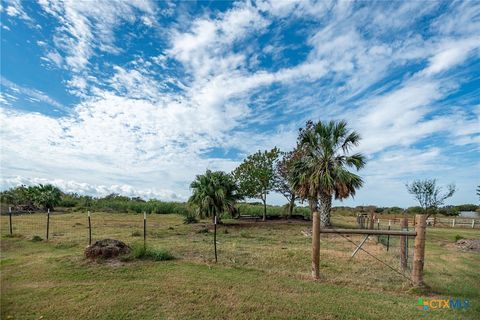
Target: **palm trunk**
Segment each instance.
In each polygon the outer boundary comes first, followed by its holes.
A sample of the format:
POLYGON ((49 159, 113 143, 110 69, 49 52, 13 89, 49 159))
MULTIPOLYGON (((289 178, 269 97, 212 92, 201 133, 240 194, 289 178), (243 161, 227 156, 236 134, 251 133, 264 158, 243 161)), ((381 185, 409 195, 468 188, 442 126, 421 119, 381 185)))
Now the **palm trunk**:
POLYGON ((295 197, 292 197, 289 204, 289 211, 288 218, 291 218, 293 214, 293 211, 295 203, 295 197))
POLYGON ((332 196, 327 194, 321 193, 320 196, 320 213, 321 213, 320 217, 321 223, 321 227, 331 227, 330 217, 331 209, 332 196))
POLYGON ((310 208, 312 212, 312 277, 316 280, 320 278, 320 272, 319 268, 320 262, 320 216, 318 210, 317 204, 315 200, 310 200, 309 202, 310 208))

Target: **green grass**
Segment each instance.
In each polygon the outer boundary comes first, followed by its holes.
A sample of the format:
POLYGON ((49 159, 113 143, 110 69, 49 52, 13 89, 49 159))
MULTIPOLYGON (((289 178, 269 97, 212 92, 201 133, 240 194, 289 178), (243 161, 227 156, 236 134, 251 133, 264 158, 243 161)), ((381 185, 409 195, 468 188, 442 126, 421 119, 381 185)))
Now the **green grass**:
POLYGON ((142 243, 137 243, 132 246, 131 254, 127 257, 127 261, 130 256, 133 259, 149 260, 158 261, 162 261, 173 260, 174 256, 169 252, 163 249, 153 248, 148 246, 144 246, 142 243))
MULTIPOLYGON (((348 259, 355 246, 340 237, 333 235, 322 235, 321 248, 321 281, 310 281, 310 239, 301 234, 309 227, 309 222, 292 221, 252 222, 226 220, 219 226, 217 234, 219 261, 216 265, 213 261, 213 229, 209 221, 193 224, 183 224, 183 217, 176 215, 149 215, 147 222, 147 250, 135 249, 139 239, 134 233, 142 228, 144 216, 132 214, 96 214, 92 216, 94 241, 103 238, 113 238, 125 241, 147 259, 115 262, 91 262, 83 258, 83 251, 88 241, 85 214, 51 215, 51 233, 49 241, 31 242, 32 236, 39 233, 44 238, 44 216, 14 217, 14 237, 2 236, 0 259, 1 283, 1 318, 30 319, 80 319, 368 319, 477 319, 480 312, 480 254, 457 251, 453 245, 457 234, 465 238, 480 238, 478 230, 464 229, 428 229, 425 268, 425 280, 429 287, 428 292, 420 294, 414 291, 407 280, 361 252, 352 260, 348 259), (455 297, 470 300, 472 308, 465 311, 444 310, 424 311, 415 308, 419 297, 430 299, 455 297), (175 256, 175 260, 154 261, 166 253, 175 256)), ((398 266, 398 260, 372 237, 365 245, 366 249, 393 266, 398 266)), ((335 224, 347 227, 353 225, 354 218, 340 216, 333 219, 335 224)), ((1 217, 2 235, 6 234, 8 227, 5 217, 1 217)), ((351 236, 352 241, 359 242, 361 237, 351 236)))

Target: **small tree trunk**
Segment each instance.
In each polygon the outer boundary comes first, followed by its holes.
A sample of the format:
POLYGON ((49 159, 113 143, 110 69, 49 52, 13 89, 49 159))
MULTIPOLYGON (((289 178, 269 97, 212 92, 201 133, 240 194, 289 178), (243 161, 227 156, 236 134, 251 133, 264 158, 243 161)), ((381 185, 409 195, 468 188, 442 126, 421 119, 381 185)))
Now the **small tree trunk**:
POLYGON ((327 194, 321 193, 320 196, 320 213, 321 227, 330 227, 331 225, 330 218, 331 208, 332 196, 327 194))
POLYGON ((320 217, 317 206, 316 201, 310 201, 310 208, 312 212, 312 277, 316 280, 320 278, 320 272, 319 268, 320 262, 320 217))
POLYGON ((264 205, 263 216, 262 221, 266 221, 266 194, 265 196, 262 200, 264 205))

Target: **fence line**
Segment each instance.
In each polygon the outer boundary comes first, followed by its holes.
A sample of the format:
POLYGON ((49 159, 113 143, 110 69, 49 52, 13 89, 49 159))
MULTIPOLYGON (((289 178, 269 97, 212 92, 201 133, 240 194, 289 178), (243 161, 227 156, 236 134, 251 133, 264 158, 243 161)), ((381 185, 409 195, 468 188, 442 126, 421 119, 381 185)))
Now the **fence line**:
MULTIPOLYGON (((451 218, 429 217, 426 221, 427 227, 464 228, 480 228, 480 219, 470 218, 451 218)), ((382 218, 378 218, 374 215, 357 215, 357 223, 361 229, 372 229, 375 224, 377 225, 381 223, 383 224, 396 225, 401 225, 403 217, 401 218, 396 217, 388 218, 380 217, 382 218)), ((407 217, 407 224, 410 226, 415 226, 415 219, 407 217)))

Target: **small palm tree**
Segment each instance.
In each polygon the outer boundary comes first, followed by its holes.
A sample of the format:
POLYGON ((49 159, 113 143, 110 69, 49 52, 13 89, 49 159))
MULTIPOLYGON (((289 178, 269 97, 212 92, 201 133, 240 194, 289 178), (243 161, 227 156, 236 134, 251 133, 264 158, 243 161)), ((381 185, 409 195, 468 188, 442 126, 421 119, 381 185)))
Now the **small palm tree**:
POLYGON ((238 188, 232 177, 227 173, 220 171, 213 172, 208 169, 204 175, 197 175, 195 180, 191 183, 192 195, 189 199, 189 203, 197 207, 200 217, 206 216, 213 218, 218 217, 225 211, 234 212, 234 206, 236 202, 240 197, 237 192, 238 188))
MULTIPOLYGON (((241 198, 238 193, 238 188, 232 176, 224 172, 220 171, 213 172, 208 169, 204 175, 197 175, 195 180, 190 184, 193 192, 189 200, 189 203, 197 207, 199 215, 202 216, 206 215, 214 220, 218 217, 225 211, 233 212, 234 208, 235 202, 241 198)), ((216 223, 214 226, 214 241, 215 263, 217 260, 216 223)))
POLYGON ((40 184, 36 187, 35 194, 35 203, 39 206, 43 207, 45 210, 49 209, 53 211, 54 207, 60 203, 62 195, 61 189, 50 184, 44 185, 40 184))
POLYGON ((325 228, 331 225, 330 218, 332 198, 341 200, 355 195, 356 190, 362 186, 363 182, 359 176, 349 171, 348 168, 361 169, 365 164, 365 157, 359 153, 349 155, 352 147, 357 146, 360 140, 359 134, 348 129, 346 121, 331 121, 327 123, 321 122, 314 123, 310 120, 304 128, 300 130, 296 149, 297 159, 293 164, 291 178, 292 187, 303 200, 308 200, 312 214, 312 276, 318 280, 319 276, 320 225, 325 228), (318 212, 318 203, 320 199, 320 218, 318 212))

